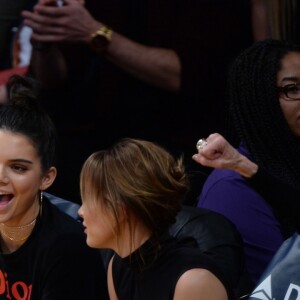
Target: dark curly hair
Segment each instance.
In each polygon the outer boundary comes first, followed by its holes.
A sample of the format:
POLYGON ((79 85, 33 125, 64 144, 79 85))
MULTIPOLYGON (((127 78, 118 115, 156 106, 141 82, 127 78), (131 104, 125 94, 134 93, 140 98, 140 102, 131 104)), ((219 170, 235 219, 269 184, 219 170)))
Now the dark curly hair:
POLYGON ((281 67, 281 62, 285 55, 291 52, 300 52, 300 48, 285 41, 270 40, 266 40, 255 43, 249 48, 239 55, 232 65, 229 75, 228 90, 229 95, 230 124, 238 137, 245 145, 254 161, 274 176, 298 188, 300 187, 300 147, 299 138, 293 135, 285 119, 279 103, 279 93, 276 85, 277 79, 277 74, 281 67))

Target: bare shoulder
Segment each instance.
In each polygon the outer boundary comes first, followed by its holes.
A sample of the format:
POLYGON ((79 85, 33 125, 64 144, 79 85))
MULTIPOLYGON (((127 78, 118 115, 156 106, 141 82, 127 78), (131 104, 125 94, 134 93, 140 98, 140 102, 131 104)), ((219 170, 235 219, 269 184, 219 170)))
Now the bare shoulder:
POLYGON ((174 300, 187 300, 185 299, 194 300, 228 300, 227 292, 226 292, 225 288, 221 282, 214 274, 207 270, 198 268, 189 270, 182 275, 179 279, 176 285, 174 296, 174 300))

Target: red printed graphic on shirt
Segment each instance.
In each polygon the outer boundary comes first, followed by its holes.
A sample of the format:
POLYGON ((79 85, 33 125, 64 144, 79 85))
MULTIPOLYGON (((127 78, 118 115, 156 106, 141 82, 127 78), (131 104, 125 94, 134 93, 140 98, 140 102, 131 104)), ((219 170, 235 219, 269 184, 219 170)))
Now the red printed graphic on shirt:
POLYGON ((6 299, 17 300, 30 300, 31 296, 32 284, 28 285, 25 283, 21 281, 17 281, 13 283, 9 282, 7 279, 7 274, 2 272, 0 269, 0 299, 4 294, 6 297, 6 299))

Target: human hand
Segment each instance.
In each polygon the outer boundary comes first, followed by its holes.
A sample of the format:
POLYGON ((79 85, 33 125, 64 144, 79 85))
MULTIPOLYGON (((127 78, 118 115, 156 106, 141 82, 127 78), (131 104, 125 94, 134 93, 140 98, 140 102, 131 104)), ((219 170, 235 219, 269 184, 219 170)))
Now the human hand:
POLYGON ((203 146, 198 149, 198 154, 193 155, 193 159, 204 166, 215 168, 225 168, 233 170, 237 172, 241 175, 245 177, 252 177, 256 173, 258 169, 258 165, 249 160, 248 158, 241 154, 221 135, 217 133, 210 134, 203 146))
POLYGON ((205 166, 215 168, 223 168, 234 169, 241 155, 236 149, 232 147, 226 139, 218 133, 210 134, 206 140, 206 144, 198 149, 198 154, 193 155, 193 159, 197 162, 205 166))
POLYGON ((55 0, 40 0, 37 5, 35 5, 33 12, 23 10, 22 15, 24 18, 24 24, 32 28, 33 29, 32 40, 40 42, 59 42, 63 41, 76 42, 88 42, 90 38, 91 33, 95 32, 101 25, 101 23, 97 22, 90 14, 83 5, 84 1, 80 0, 65 0, 63 6, 57 8, 55 0))

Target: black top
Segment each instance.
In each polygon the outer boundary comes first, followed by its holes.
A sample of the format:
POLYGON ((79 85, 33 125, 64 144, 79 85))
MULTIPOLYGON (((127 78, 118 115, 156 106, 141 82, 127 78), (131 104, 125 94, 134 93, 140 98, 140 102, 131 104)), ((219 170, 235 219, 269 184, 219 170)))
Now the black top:
POLYGON ((288 184, 274 177, 267 172, 263 168, 259 168, 257 173, 252 177, 247 179, 254 189, 260 193, 266 201, 268 201, 276 213, 287 225, 287 235, 292 234, 294 230, 300 231, 300 190, 296 189, 288 184))
POLYGON ((175 223, 171 225, 169 231, 171 235, 177 238, 192 237, 196 240, 198 247, 202 253, 204 253, 210 256, 218 266, 218 267, 230 285, 235 291, 237 297, 249 293, 254 287, 251 281, 245 265, 244 248, 242 239, 234 224, 229 221, 225 216, 207 209, 197 207, 183 206, 182 210, 177 215, 175 223))
POLYGON ((36 225, 33 232, 26 242, 16 251, 10 254, 0 254, 0 299, 60 300, 59 299, 71 300, 96 299, 94 300, 108 299, 106 285, 106 279, 103 265, 98 251, 90 248, 86 244, 86 238, 83 232, 82 225, 70 217, 61 212, 44 197, 42 208, 42 216, 38 218, 36 225))
POLYGON ((114 286, 119 300, 151 300, 156 299, 173 300, 176 285, 178 280, 182 274, 191 269, 198 268, 206 269, 213 273, 223 284, 228 294, 228 299, 233 299, 232 293, 228 287, 227 281, 222 276, 218 269, 208 256, 200 252, 196 245, 194 240, 190 238, 181 240, 165 235, 161 240, 159 245, 150 239, 146 242, 136 251, 126 258, 122 258, 116 254, 113 259, 112 269, 114 286))

